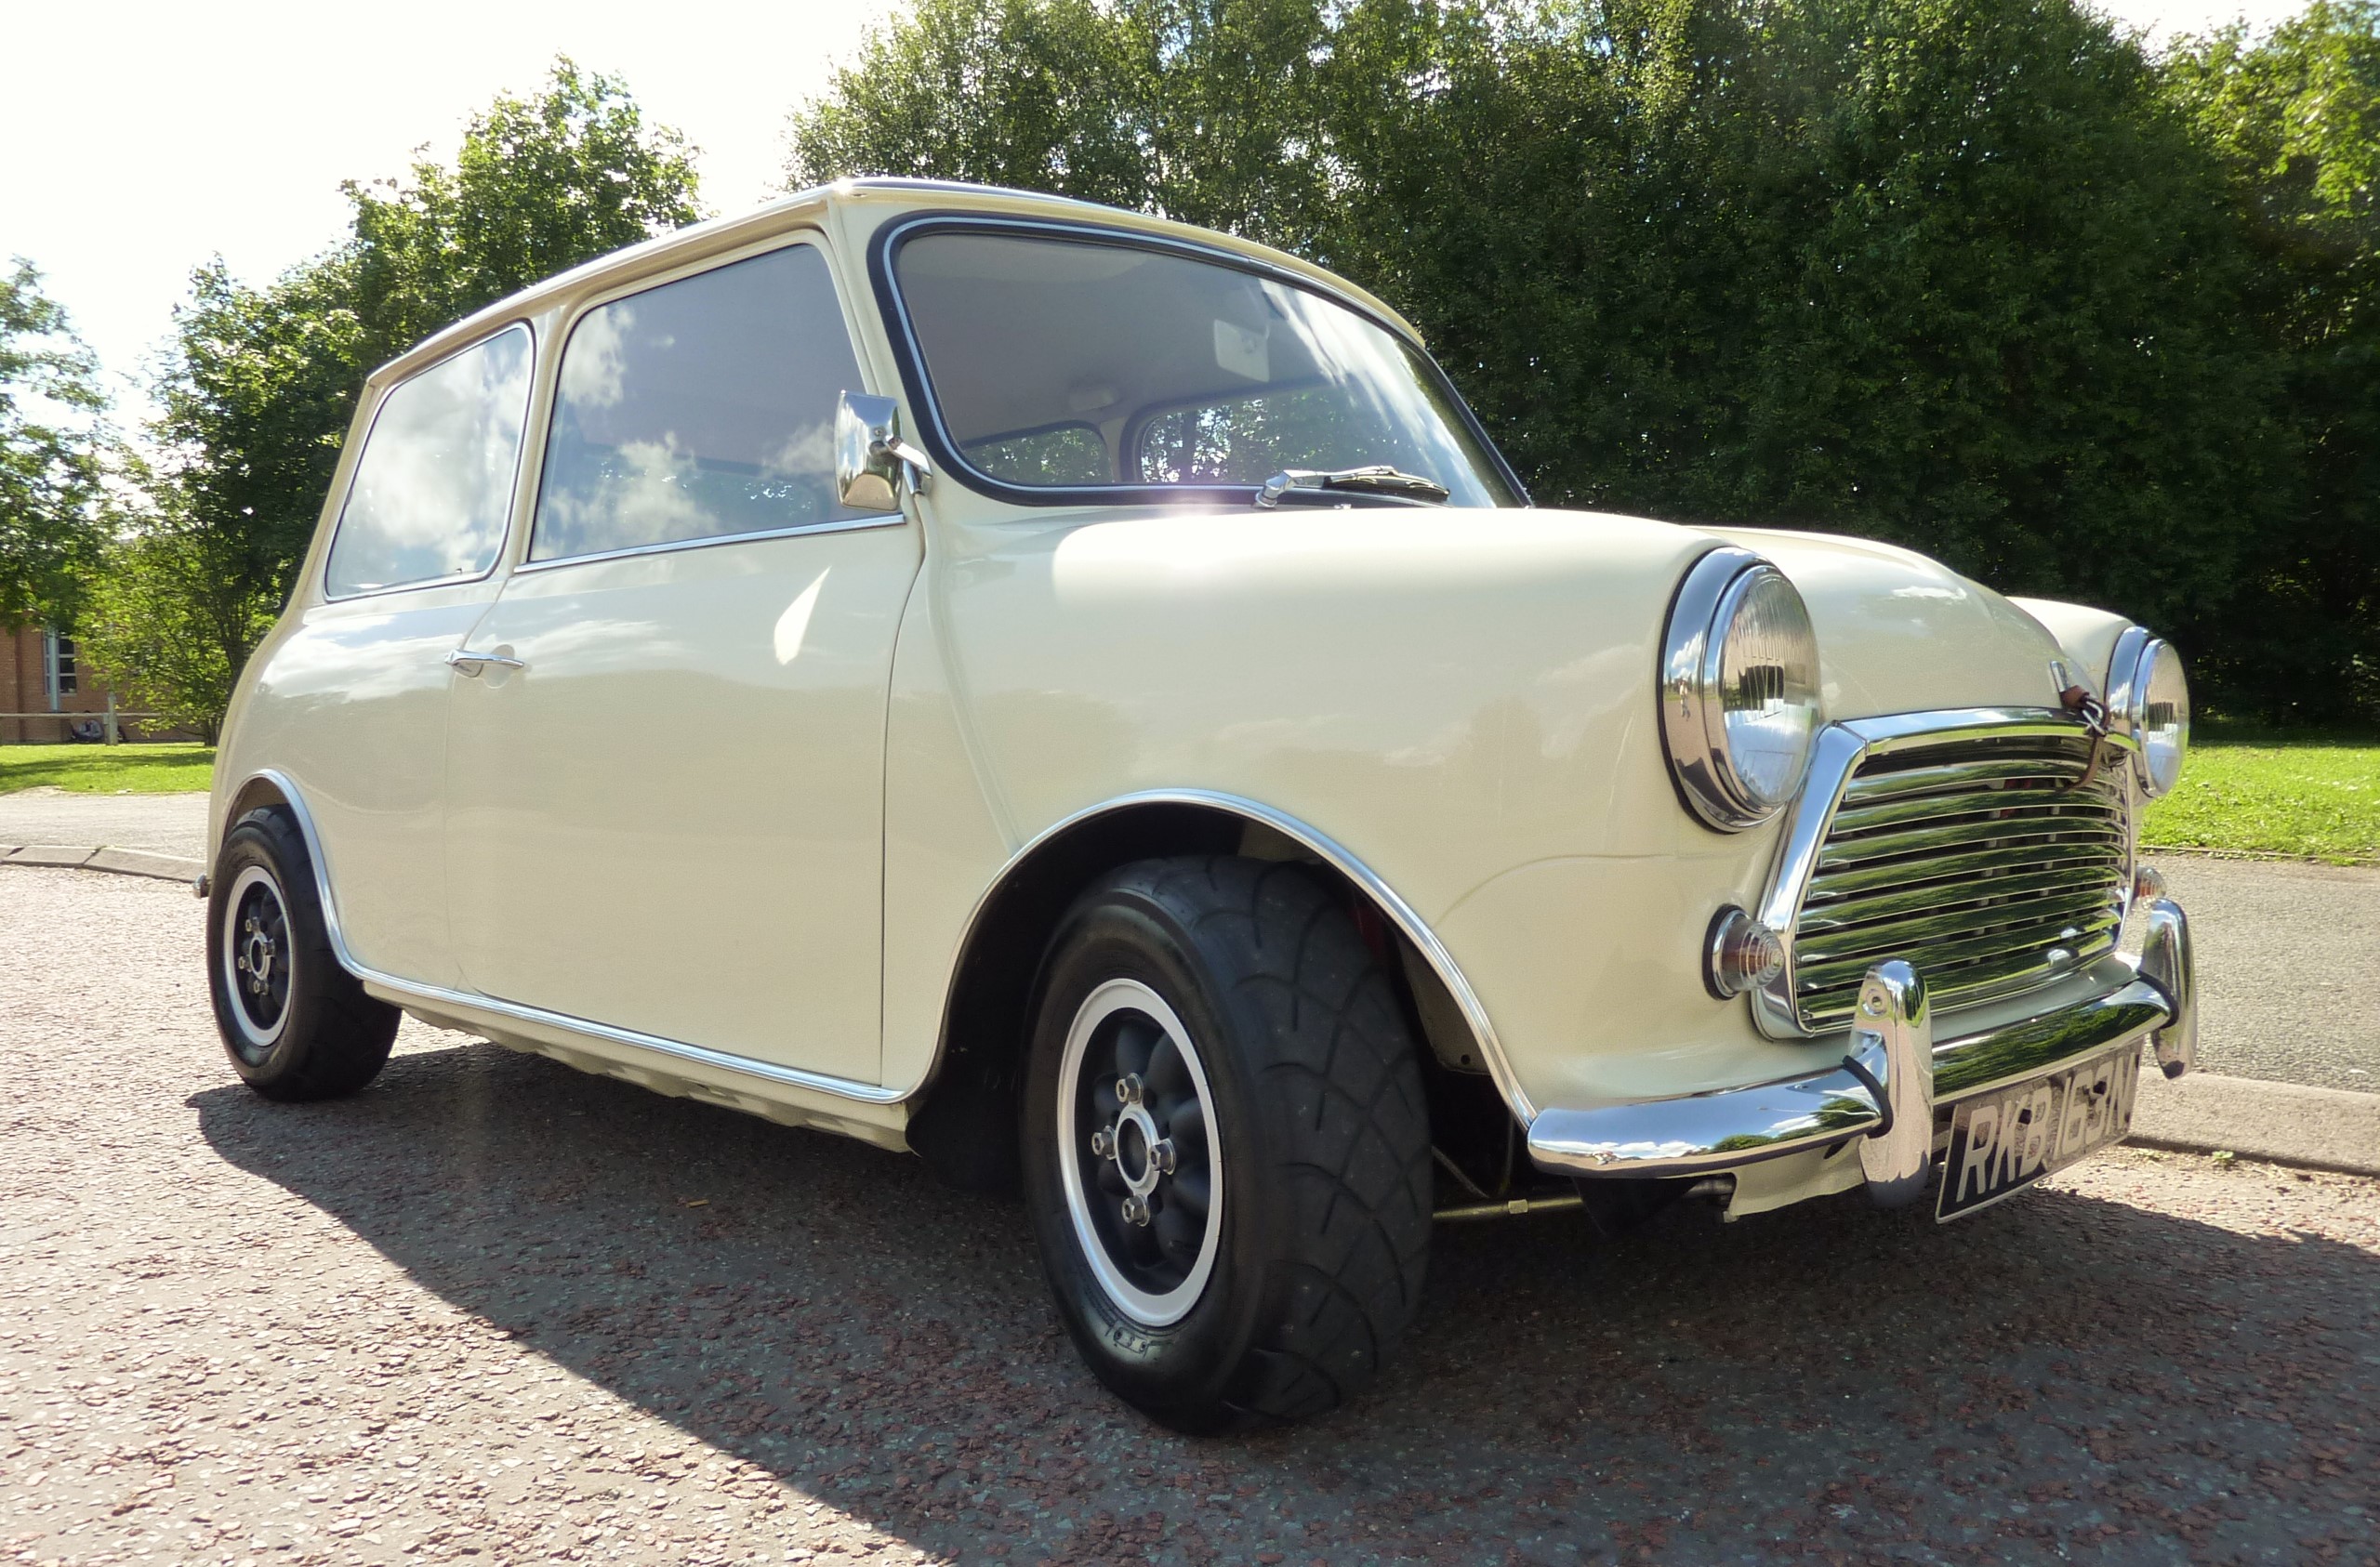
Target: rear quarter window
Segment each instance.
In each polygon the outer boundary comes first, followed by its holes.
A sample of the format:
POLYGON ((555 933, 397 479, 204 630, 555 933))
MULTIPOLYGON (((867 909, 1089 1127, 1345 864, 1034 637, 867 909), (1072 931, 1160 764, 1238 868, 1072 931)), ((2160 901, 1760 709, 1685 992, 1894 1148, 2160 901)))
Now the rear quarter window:
POLYGON ((486 574, 502 546, 522 441, 533 360, 531 333, 517 325, 461 351, 401 383, 381 400, 355 469, 324 571, 324 592, 334 598, 486 574))

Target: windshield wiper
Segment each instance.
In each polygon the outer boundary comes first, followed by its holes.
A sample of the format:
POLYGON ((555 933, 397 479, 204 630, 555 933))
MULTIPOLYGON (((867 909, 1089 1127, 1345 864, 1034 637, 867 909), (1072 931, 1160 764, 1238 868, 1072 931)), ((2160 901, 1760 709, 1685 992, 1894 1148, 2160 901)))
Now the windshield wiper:
POLYGON ((1335 470, 1283 470, 1266 481, 1256 496, 1257 506, 1276 508, 1291 491, 1334 491, 1386 496, 1418 504, 1444 504, 1451 495, 1448 488, 1426 477, 1406 473, 1384 464, 1335 470))

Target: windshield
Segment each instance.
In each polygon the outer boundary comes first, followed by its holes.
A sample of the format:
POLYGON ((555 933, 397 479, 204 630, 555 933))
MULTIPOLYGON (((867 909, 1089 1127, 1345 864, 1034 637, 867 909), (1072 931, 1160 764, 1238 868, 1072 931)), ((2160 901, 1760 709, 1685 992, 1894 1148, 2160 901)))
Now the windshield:
POLYGON ((1498 465, 1470 430, 1442 376, 1422 354, 1372 321, 1317 294, 1227 265, 1144 246, 1001 232, 925 231, 899 245, 894 277, 944 433, 970 467, 992 479, 1033 490, 1107 486, 1258 486, 1283 469, 1347 469, 1380 465, 1436 481, 1458 507, 1519 504, 1498 465))

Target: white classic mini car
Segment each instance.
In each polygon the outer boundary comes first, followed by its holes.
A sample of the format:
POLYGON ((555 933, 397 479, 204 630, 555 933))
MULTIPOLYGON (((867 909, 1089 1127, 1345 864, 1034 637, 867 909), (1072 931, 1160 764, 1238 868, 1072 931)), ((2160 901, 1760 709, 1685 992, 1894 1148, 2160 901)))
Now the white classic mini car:
POLYGON ((1564 1205, 1620 1217, 1688 1193, 1741 1216, 1852 1188, 1964 1215, 2125 1133, 2144 1044, 2168 1074, 2190 1065, 2195 1030, 2188 925, 2135 852, 2139 805, 2174 784, 2188 731, 2183 670, 2167 645, 2109 613, 2003 598, 1915 553, 1852 539, 1536 508, 1409 325, 1362 289, 1263 246, 1121 211, 987 189, 873 179, 815 191, 608 257, 481 311, 372 375, 287 612, 246 667, 228 719, 212 810, 208 969, 218 1027, 241 1077, 276 1100, 352 1093, 382 1068, 400 1012, 635 1083, 916 1152, 954 1182, 1023 1185, 1064 1322, 1104 1382, 1164 1424, 1202 1432, 1324 1411, 1367 1382, 1415 1312, 1434 1220, 1564 1205))

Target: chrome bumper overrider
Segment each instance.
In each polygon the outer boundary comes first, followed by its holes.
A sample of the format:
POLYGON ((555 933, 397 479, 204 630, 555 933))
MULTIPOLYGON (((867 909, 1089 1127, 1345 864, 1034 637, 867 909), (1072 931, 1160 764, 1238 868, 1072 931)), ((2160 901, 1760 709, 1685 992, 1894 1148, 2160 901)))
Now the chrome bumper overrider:
POLYGON ((1867 974, 1845 1055, 1821 1072, 1676 1099, 1543 1110, 1529 1126, 1527 1143, 1534 1164, 1552 1172, 1578 1177, 1633 1178, 1702 1175, 1857 1139, 1871 1193, 1887 1205, 1913 1200, 1927 1184, 1937 1107, 2053 1070, 2061 1063, 2149 1039, 2165 1076, 2179 1077, 2195 1063, 2196 1015, 2189 933, 2181 907, 2162 897, 2146 905, 2147 937, 2132 980, 2097 997, 2011 1024, 1937 1042, 1922 976, 1899 960, 1880 963, 1867 974))

